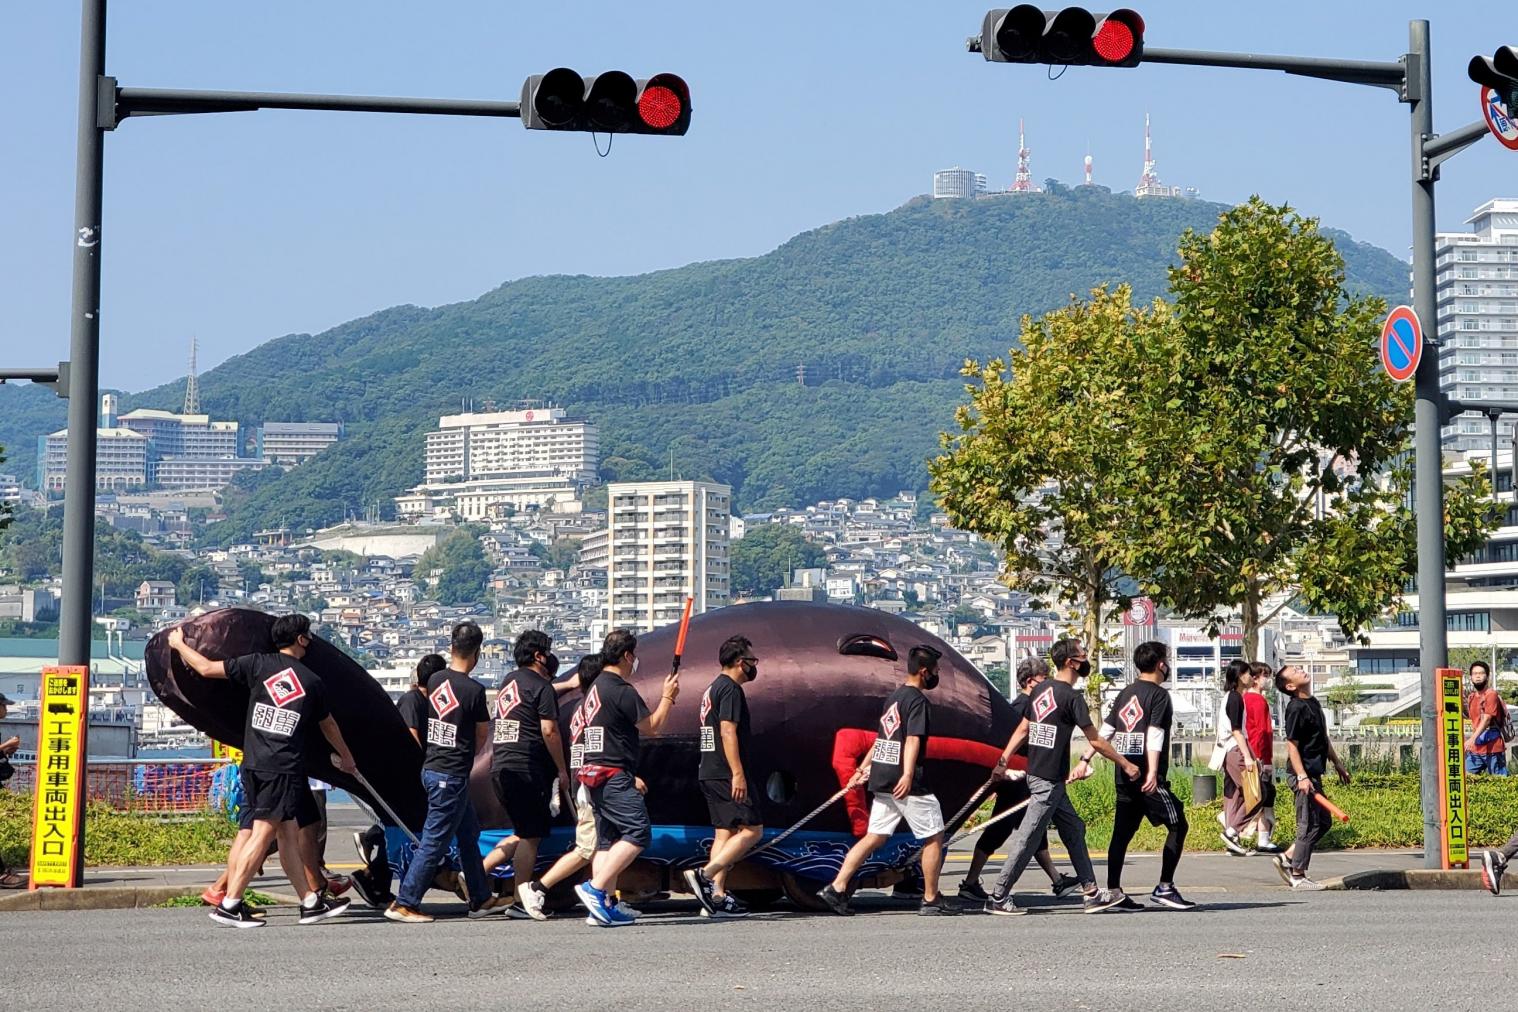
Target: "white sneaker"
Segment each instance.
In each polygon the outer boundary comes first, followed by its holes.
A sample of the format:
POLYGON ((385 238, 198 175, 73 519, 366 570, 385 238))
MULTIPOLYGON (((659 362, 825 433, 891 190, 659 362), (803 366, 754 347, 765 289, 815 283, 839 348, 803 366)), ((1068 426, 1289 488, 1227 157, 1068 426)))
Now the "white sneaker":
POLYGON ((547 920, 548 916, 545 910, 546 894, 536 883, 528 883, 518 890, 518 899, 521 906, 532 919, 539 921, 547 920))
POLYGON ((1291 884, 1292 889, 1303 891, 1322 891, 1326 888, 1324 885, 1311 879, 1305 875, 1294 875, 1291 884))

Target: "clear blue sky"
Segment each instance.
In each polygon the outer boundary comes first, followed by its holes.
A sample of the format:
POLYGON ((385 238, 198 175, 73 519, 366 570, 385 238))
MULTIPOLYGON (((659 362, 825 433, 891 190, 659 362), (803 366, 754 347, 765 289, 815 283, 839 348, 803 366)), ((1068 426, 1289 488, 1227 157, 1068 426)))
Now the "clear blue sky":
MULTIPOLYGON (((1152 112, 1160 176, 1226 202, 1261 192, 1404 256, 1408 245, 1408 114, 1388 92, 1255 72, 1162 67, 1116 70, 1072 69, 1053 82, 1043 68, 990 65, 962 49, 986 10, 980 3, 910 0, 863 3, 561 2, 534 5, 486 0, 265 0, 257 5, 161 0, 114 4, 107 66, 124 85, 515 98, 525 75, 555 67, 681 72, 693 87, 694 123, 685 139, 622 137, 602 160, 587 135, 526 132, 514 121, 281 112, 132 120, 107 139, 102 383, 135 390, 182 375, 189 335, 199 335, 203 368, 286 332, 315 331, 396 303, 434 305, 472 298, 506 280, 541 273, 622 274, 765 252, 800 231, 851 215, 885 211, 928 189, 932 170, 957 164, 982 170, 1003 188, 1014 173, 1017 118, 1026 119, 1035 177, 1076 181, 1089 143, 1098 183, 1130 189, 1140 173, 1143 113, 1152 112)), ((0 84, 7 96, 0 219, 0 352, 6 365, 46 365, 66 356, 78 34, 76 2, 7 3, 0 12, 0 84)), ((1408 18, 1430 17, 1435 48, 1436 127, 1445 131, 1480 117, 1475 89, 1463 76, 1468 56, 1510 39, 1476 12, 1504 7, 1466 2, 1163 2, 1143 4, 1150 45, 1393 59, 1405 49, 1408 18)), ((1446 166, 1439 194, 1441 228, 1456 228, 1480 200, 1518 193, 1518 157, 1488 139, 1446 166)))

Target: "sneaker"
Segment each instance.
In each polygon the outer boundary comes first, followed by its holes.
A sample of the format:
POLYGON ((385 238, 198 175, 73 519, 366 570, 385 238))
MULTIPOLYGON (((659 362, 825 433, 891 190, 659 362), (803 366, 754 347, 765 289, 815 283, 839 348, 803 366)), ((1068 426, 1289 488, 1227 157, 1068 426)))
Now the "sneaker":
POLYGON ((1080 884, 1077 877, 1067 874, 1061 874, 1059 878, 1051 885, 1051 891, 1054 896, 1058 897, 1062 897, 1080 884))
POLYGON ((1283 853, 1284 849, 1267 838, 1258 841, 1255 845, 1253 849, 1255 853, 1274 856, 1283 853))
POLYGON ((239 903, 234 909, 229 910, 219 905, 213 908, 209 914, 210 919, 219 925, 237 928, 256 928, 265 926, 266 921, 252 914, 244 903, 239 903))
POLYGON ((1305 875, 1293 875, 1291 883, 1291 889, 1305 891, 1322 891, 1326 888, 1321 884, 1311 879, 1305 875))
POLYGON ((636 915, 629 914, 625 909, 616 904, 612 904, 606 908, 608 919, 604 926, 613 927, 630 926, 636 922, 636 915))
POLYGON ((716 912, 718 904, 714 895, 714 886, 711 880, 706 877, 701 869, 695 868, 684 871, 683 876, 685 881, 704 911, 709 915, 716 912))
POLYGON ((852 916, 854 912, 851 907, 847 896, 836 891, 830 883, 818 893, 818 897, 835 914, 841 916, 852 916))
POLYGON ((374 883, 365 871, 361 870, 349 875, 349 880, 355 892, 366 905, 372 908, 384 908, 389 901, 380 894, 374 883))
POLYGON ((1293 883, 1293 873, 1290 865, 1284 854, 1273 857, 1273 863, 1279 875, 1286 886, 1291 887, 1293 883))
POLYGON ((1250 856, 1252 852, 1241 841, 1237 831, 1225 828, 1219 835, 1226 849, 1232 854, 1239 856, 1250 856))
POLYGON ((1130 896, 1124 895, 1123 901, 1119 903, 1115 909, 1129 911, 1138 911, 1146 909, 1145 906, 1134 899, 1130 896))
POLYGON ((947 897, 941 894, 932 901, 924 900, 919 907, 918 914, 924 916, 952 916, 961 914, 960 907, 947 897))
POLYGON ((373 856, 370 851, 365 842, 365 831, 361 830, 355 830, 352 835, 356 850, 361 863, 367 866, 373 863, 373 856))
POLYGON ((301 907, 298 923, 302 925, 313 924, 323 920, 339 916, 345 913, 351 905, 351 901, 344 898, 336 898, 324 894, 318 898, 317 903, 310 907, 301 907))
POLYGON ((1481 876, 1483 885, 1492 895, 1500 895, 1501 889, 1501 882, 1505 869, 1505 863, 1499 853, 1493 850, 1484 850, 1481 856, 1481 876))
POLYGON ((352 887, 352 881, 350 876, 331 876, 326 879, 327 888, 326 891, 331 897, 340 897, 352 887))
POLYGON ((402 906, 397 903, 392 903, 384 912, 384 917, 395 922, 412 923, 432 923, 435 918, 418 910, 402 906))
POLYGON ((477 906, 471 906, 467 913, 468 919, 481 919, 487 917, 506 913, 511 905, 510 900, 499 904, 493 896, 477 906))
POLYGON ((711 918, 722 919, 731 919, 747 917, 751 911, 748 906, 729 893, 716 903, 710 914, 711 918))
POLYGON ((636 919, 642 916, 642 911, 624 902, 619 899, 615 899, 610 905, 615 908, 627 916, 636 919))
POLYGON ((575 886, 575 892, 580 902, 591 916, 603 925, 611 924, 610 906, 606 894, 592 885, 588 880, 575 886))
POLYGON ((591 916, 587 915, 584 922, 587 926, 598 927, 606 927, 607 925, 591 916))
POLYGON ((920 881, 907 879, 896 883, 892 891, 892 899, 909 899, 920 900, 923 896, 923 887, 920 881))
POLYGON ((1099 890, 1086 894, 1083 898, 1083 911, 1088 914, 1099 913, 1120 906, 1126 895, 1120 890, 1099 890))
POLYGON ((1185 899, 1173 885, 1170 886, 1157 886, 1150 896, 1151 901, 1158 905, 1177 910, 1192 910, 1198 905, 1185 899))
POLYGON ((513 903, 504 907, 504 912, 507 919, 520 920, 525 920, 532 919, 531 916, 523 906, 519 903, 513 903))
POLYGON ((546 901, 546 893, 536 882, 528 884, 518 891, 519 903, 531 919, 543 921, 548 920, 548 915, 545 909, 546 901))
POLYGON ((1017 906, 1011 893, 1001 897, 991 896, 988 900, 986 906, 986 912, 993 915, 1008 916, 1024 915, 1028 912, 1023 908, 1017 906))
POLYGON ((966 880, 960 884, 958 892, 959 896, 978 902, 983 903, 989 899, 989 895, 985 891, 978 880, 966 880))
POLYGON ((225 897, 225 892, 217 891, 212 887, 208 886, 201 892, 200 897, 205 904, 209 906, 219 906, 225 897))

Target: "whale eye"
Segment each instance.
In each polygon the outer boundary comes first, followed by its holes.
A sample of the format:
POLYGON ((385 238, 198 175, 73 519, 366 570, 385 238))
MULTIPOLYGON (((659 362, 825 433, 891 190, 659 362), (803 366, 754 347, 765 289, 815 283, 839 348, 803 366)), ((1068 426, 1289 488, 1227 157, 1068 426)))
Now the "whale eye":
POLYGON ((892 661, 898 660, 898 654, 889 642, 883 638, 872 634, 857 634, 840 638, 837 651, 844 656, 867 656, 892 661))

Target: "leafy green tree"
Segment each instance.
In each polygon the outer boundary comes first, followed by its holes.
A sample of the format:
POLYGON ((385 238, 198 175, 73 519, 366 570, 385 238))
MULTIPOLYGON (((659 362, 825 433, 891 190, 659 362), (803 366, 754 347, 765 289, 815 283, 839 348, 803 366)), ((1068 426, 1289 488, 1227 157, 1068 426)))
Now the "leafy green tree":
POLYGON ((219 578, 213 570, 201 563, 187 569, 176 583, 177 600, 182 605, 190 609, 219 592, 219 578))
POLYGON ((1336 722, 1342 723, 1345 716, 1353 714, 1359 708, 1362 689, 1359 679, 1352 673, 1346 671, 1340 673, 1333 685, 1323 694, 1323 703, 1334 713, 1336 722))
POLYGON ((450 605, 478 603, 486 598, 486 585, 492 570, 480 542, 477 529, 464 527, 452 532, 435 546, 424 553, 418 561, 414 574, 420 580, 426 580, 435 575, 437 580, 434 596, 441 604, 450 605))
POLYGON ((1095 655, 1103 620, 1129 604, 1120 586, 1119 561, 1128 547, 1135 512, 1140 508, 1136 430, 1148 422, 1141 392, 1154 381, 1157 345, 1167 332, 1168 315, 1163 305, 1136 309, 1127 285, 1111 290, 1100 288, 1043 317, 1022 319, 1021 348, 987 363, 967 362, 969 403, 957 409, 958 433, 943 435, 944 453, 929 464, 933 493, 956 526, 979 534, 1003 550, 1006 583, 1040 597, 1051 595, 1077 612, 1083 640, 1095 655))
POLYGON ((768 595, 784 585, 793 570, 825 565, 826 555, 822 548, 807 540, 799 530, 786 524, 763 524, 749 529, 743 538, 731 545, 730 560, 733 591, 739 595, 748 597, 768 595))
MULTIPOLYGON (((1334 614, 1347 635, 1354 635, 1388 610, 1416 568, 1413 516, 1405 504, 1410 476, 1403 464, 1414 397, 1410 386, 1394 384, 1377 365, 1373 348, 1386 304, 1377 297, 1355 297, 1346 291, 1343 258, 1315 221, 1256 198, 1225 213, 1211 233, 1186 232, 1169 276, 1176 310, 1165 347, 1167 374, 1140 392, 1145 420, 1132 431, 1138 454, 1131 477, 1144 494, 1117 558, 1157 600, 1184 616, 1212 618, 1220 607, 1241 612, 1246 660, 1258 657, 1259 631, 1277 612, 1264 602, 1295 587, 1311 610, 1334 614)), ((1486 477, 1478 466, 1471 477, 1448 485, 1446 519, 1447 552, 1452 560, 1475 550, 1495 523, 1486 477)))

